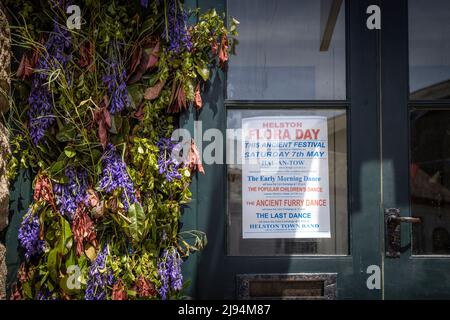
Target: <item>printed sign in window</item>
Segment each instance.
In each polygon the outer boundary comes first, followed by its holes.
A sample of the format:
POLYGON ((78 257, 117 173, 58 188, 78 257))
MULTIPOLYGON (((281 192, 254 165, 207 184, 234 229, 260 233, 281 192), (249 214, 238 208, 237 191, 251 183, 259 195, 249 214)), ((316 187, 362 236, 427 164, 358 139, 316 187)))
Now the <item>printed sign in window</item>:
POLYGON ((255 117, 242 119, 242 230, 244 239, 259 238, 331 238, 330 224, 327 116, 291 116, 287 117, 255 117))

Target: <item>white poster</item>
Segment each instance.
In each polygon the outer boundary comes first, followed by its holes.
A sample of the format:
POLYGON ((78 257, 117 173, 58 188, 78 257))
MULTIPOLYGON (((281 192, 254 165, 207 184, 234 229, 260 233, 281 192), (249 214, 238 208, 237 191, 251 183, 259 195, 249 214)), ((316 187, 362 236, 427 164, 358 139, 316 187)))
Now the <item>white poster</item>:
POLYGON ((243 239, 258 238, 331 238, 330 228, 329 180, 328 169, 328 145, 327 118, 320 116, 287 116, 283 117, 261 117, 243 118, 242 123, 242 157, 243 239))

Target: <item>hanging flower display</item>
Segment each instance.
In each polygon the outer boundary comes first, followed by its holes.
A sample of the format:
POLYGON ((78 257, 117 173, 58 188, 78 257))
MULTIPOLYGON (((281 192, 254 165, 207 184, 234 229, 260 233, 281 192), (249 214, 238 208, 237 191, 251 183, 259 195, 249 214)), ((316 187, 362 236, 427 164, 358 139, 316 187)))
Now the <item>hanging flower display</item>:
POLYGON ((181 230, 182 207, 190 201, 189 185, 196 172, 204 173, 198 150, 193 141, 178 142, 171 139, 176 123, 176 114, 189 107, 197 111, 203 107, 201 91, 209 77, 211 68, 224 68, 236 34, 236 21, 232 19, 229 30, 225 25, 225 17, 212 10, 197 16, 197 23, 188 26, 189 13, 180 0, 154 1, 135 0, 79 1, 83 23, 81 29, 68 29, 66 10, 69 0, 48 0, 50 5, 41 7, 43 1, 4 0, 22 23, 14 27, 13 44, 25 49, 14 83, 13 104, 8 117, 12 150, 8 176, 13 179, 18 168, 30 168, 35 175, 33 201, 23 219, 19 232, 19 239, 23 260, 12 297, 16 299, 77 299, 96 300, 175 299, 183 297, 183 263, 191 253, 201 250, 207 237, 199 230, 181 230), (178 156, 183 145, 189 145, 184 156, 178 156))

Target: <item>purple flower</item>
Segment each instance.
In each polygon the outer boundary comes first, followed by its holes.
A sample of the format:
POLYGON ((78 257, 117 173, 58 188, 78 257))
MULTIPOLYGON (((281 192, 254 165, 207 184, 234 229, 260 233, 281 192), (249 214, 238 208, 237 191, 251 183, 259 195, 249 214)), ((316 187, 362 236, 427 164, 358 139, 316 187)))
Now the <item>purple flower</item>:
POLYGON ((31 139, 35 145, 39 144, 48 129, 52 126, 55 121, 53 113, 53 103, 52 94, 47 83, 48 81, 48 72, 60 68, 65 71, 68 62, 71 58, 69 53, 71 41, 70 34, 65 28, 61 28, 55 19, 53 33, 50 34, 48 40, 45 45, 45 50, 40 57, 35 68, 40 72, 35 72, 32 77, 31 89, 28 101, 30 106, 29 111, 29 127, 31 139))
POLYGON ((78 169, 72 167, 68 167, 65 171, 66 176, 69 178, 68 184, 63 184, 55 183, 53 186, 53 191, 55 195, 56 200, 56 204, 59 206, 59 210, 71 220, 72 220, 77 208, 79 204, 84 202, 87 206, 88 197, 87 190, 88 187, 87 174, 86 170, 82 168, 78 169))
POLYGON ((186 12, 178 0, 168 0, 167 24, 167 28, 163 34, 163 38, 165 38, 169 43, 169 51, 179 53, 184 50, 190 51, 192 48, 192 44, 191 39, 189 33, 187 29, 187 14, 186 12))
POLYGON ((118 189, 122 190, 122 201, 127 212, 129 207, 129 206, 137 201, 136 195, 132 181, 127 171, 125 162, 121 159, 120 155, 118 155, 113 144, 109 143, 106 148, 102 157, 102 162, 103 166, 102 177, 99 183, 100 190, 109 193, 111 193, 118 189))
POLYGON ((25 249, 25 257, 27 261, 34 257, 43 253, 45 245, 44 241, 40 239, 39 235, 40 231, 39 219, 39 215, 34 213, 29 209, 24 218, 19 229, 18 236, 19 241, 21 246, 25 249))
POLYGON ((141 0, 140 3, 142 7, 147 8, 148 6, 148 0, 141 0))
POLYGON ((127 77, 125 69, 120 70, 119 64, 115 61, 110 61, 108 69, 108 74, 103 76, 103 83, 107 86, 110 100, 109 110, 111 114, 119 113, 130 105, 131 102, 129 96, 125 81, 127 77))
POLYGON ((57 300, 57 298, 52 296, 52 294, 49 290, 48 288, 42 288, 41 286, 40 290, 36 296, 35 300, 57 300))
POLYGON ((161 285, 159 289, 159 293, 164 301, 167 299, 167 295, 169 291, 169 287, 175 291, 181 291, 183 284, 183 278, 181 270, 182 259, 176 250, 172 248, 168 250, 164 250, 159 262, 157 266, 158 268, 158 274, 161 279, 161 285))
POLYGON ((181 179, 182 175, 178 171, 182 164, 176 157, 176 150, 178 145, 171 141, 171 139, 165 138, 161 138, 156 144, 159 149, 159 156, 157 162, 159 169, 159 173, 165 176, 166 179, 169 183, 175 179, 181 179))
POLYGON ((106 267, 106 258, 108 253, 106 244, 102 251, 98 253, 96 259, 89 268, 88 278, 86 283, 85 300, 106 300, 107 296, 107 286, 112 286, 114 282, 114 277, 112 271, 106 267))

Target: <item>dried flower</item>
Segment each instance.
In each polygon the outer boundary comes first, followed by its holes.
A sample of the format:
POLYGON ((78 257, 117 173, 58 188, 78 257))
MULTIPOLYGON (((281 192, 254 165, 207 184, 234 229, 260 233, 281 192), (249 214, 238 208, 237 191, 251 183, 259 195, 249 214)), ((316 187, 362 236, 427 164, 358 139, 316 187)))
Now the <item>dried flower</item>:
POLYGON ((148 280, 142 275, 138 278, 136 285, 137 290, 137 294, 141 297, 155 297, 157 293, 157 292, 153 283, 148 280))
POLYGON ((108 100, 106 96, 105 95, 100 105, 100 107, 96 108, 94 112, 94 120, 98 125, 98 135, 101 145, 102 143, 103 148, 105 148, 107 143, 107 134, 109 127, 110 129, 112 124, 111 121, 111 117, 109 112, 107 108, 108 103, 107 100, 108 100))
POLYGON ((22 300, 22 296, 18 286, 17 283, 14 283, 12 286, 12 293, 10 299, 11 300, 22 300))
POLYGON ((54 199, 54 195, 52 191, 51 183, 49 177, 48 177, 44 175, 39 175, 36 181, 34 188, 34 193, 33 198, 35 202, 37 202, 41 200, 45 201, 51 205, 56 210, 55 200, 54 199))
POLYGON ((128 298, 128 297, 125 284, 123 283, 122 279, 119 279, 114 285, 112 289, 112 300, 127 300, 128 298))
POLYGON ((74 238, 76 242, 76 252, 79 257, 84 251, 84 243, 89 243, 96 247, 98 246, 96 234, 93 222, 87 214, 84 206, 79 206, 76 211, 73 221, 72 229, 74 238))
POLYGON ((199 152, 194 139, 191 139, 190 150, 189 148, 188 159, 187 164, 191 172, 193 172, 197 171, 204 174, 205 173, 199 153, 199 152))
POLYGON ((96 68, 95 67, 94 58, 95 54, 95 50, 93 42, 89 41, 85 41, 80 47, 80 65, 83 69, 87 67, 89 72, 95 72, 96 68))

